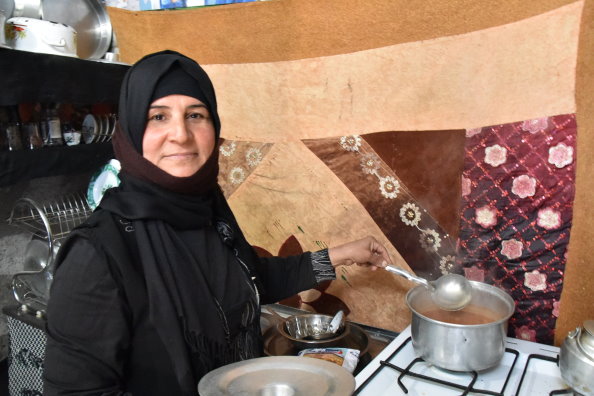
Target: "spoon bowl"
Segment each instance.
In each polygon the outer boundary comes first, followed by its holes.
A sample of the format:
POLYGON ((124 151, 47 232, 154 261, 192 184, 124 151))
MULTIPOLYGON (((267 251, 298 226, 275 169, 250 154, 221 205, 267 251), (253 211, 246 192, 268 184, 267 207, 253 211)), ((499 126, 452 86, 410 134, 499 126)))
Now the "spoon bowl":
POLYGON ((388 271, 404 277, 410 280, 423 285, 430 290, 433 302, 441 309, 451 311, 461 310, 469 304, 472 298, 472 287, 469 281, 463 276, 455 274, 446 274, 434 281, 429 281, 423 278, 414 275, 404 270, 388 264, 385 268, 388 271))

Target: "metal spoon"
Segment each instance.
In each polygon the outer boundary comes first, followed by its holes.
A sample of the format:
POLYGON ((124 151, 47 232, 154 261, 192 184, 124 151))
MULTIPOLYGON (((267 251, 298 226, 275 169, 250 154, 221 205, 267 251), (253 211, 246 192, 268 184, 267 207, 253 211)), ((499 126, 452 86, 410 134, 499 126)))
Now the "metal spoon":
POLYGON ((453 311, 461 310, 468 305, 472 297, 472 287, 469 281, 463 276, 455 274, 446 274, 434 281, 429 281, 423 278, 414 275, 404 270, 388 264, 385 269, 390 272, 397 274, 417 283, 422 284, 430 290, 433 302, 440 308, 444 310, 453 311))
POLYGON ((343 321, 344 313, 342 310, 339 310, 334 316, 330 322, 327 329, 326 328, 327 333, 333 334, 337 332, 339 328, 340 328, 343 321))

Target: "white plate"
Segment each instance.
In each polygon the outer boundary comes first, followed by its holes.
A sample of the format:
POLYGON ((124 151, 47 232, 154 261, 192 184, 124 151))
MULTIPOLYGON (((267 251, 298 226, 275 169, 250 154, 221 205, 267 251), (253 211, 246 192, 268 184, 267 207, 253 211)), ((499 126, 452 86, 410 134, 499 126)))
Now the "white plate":
POLYGON ((118 175, 121 168, 119 161, 115 159, 112 159, 95 173, 92 177, 87 190, 87 202, 93 211, 99 204, 106 190, 117 186, 121 183, 118 175))
POLYGON ((97 122, 97 132, 95 135, 94 143, 98 143, 103 142, 105 128, 105 124, 103 118, 103 116, 99 115, 95 115, 95 118, 97 122))
POLYGON ((353 376, 345 369, 334 363, 310 357, 282 356, 270 356, 242 361, 218 368, 206 374, 200 381, 198 387, 199 394, 203 396, 260 395, 326 396, 351 395, 355 388, 355 381, 353 376))
POLYGON ((102 134, 101 138, 101 142, 105 142, 109 141, 111 124, 110 126, 110 117, 107 115, 101 115, 102 119, 103 127, 101 133, 102 134))
POLYGON ((95 116, 91 114, 87 114, 84 119, 82 125, 81 131, 83 140, 85 144, 89 144, 93 142, 97 136, 99 132, 99 126, 97 120, 95 116))

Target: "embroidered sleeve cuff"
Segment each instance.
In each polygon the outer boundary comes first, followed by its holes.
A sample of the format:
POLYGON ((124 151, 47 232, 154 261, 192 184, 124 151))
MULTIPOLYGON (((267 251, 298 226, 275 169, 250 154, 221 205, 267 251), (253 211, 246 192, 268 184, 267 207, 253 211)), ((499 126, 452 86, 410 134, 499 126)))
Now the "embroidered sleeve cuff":
POLYGON ((330 280, 336 280, 336 275, 335 270, 331 263, 328 252, 328 249, 324 249, 319 251, 313 252, 311 254, 311 258, 313 271, 317 282, 319 283, 323 281, 330 280))

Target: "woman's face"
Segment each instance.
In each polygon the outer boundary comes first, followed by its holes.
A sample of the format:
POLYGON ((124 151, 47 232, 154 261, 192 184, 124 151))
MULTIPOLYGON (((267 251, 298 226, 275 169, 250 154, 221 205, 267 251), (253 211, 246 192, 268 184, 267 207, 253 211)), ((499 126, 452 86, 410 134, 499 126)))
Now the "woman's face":
POLYGON ((143 157, 161 169, 173 176, 184 177, 190 176, 197 172, 204 164, 212 153, 215 146, 215 133, 214 126, 207 107, 198 99, 183 95, 171 95, 154 100, 149 107, 147 124, 142 143, 143 157))

